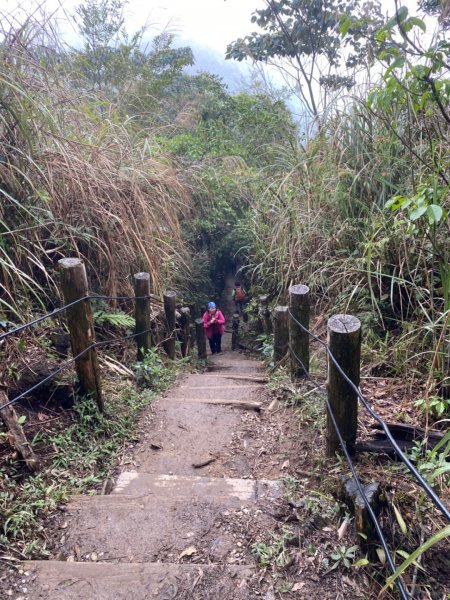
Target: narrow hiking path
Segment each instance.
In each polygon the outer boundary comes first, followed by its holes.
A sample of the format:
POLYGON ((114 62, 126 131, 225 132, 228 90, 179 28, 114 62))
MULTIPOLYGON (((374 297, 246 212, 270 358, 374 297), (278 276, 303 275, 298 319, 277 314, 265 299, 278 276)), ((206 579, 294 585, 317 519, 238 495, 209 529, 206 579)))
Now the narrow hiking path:
MULTIPOLYGON (((122 470, 110 495, 75 497, 67 507, 55 540, 52 560, 28 562, 25 568, 32 571, 24 598, 67 599, 95 598, 108 600, 156 598, 160 600, 175 598, 247 599, 260 597, 260 586, 251 545, 262 533, 273 528, 275 505, 282 500, 278 481, 285 456, 282 428, 275 422, 263 422, 261 409, 268 403, 264 389, 265 379, 258 362, 230 351, 231 334, 226 333, 223 340, 224 353, 210 357, 206 373, 181 376, 176 385, 145 412, 141 421, 139 442, 131 447, 122 460, 122 470)), ((231 293, 232 279, 228 278, 224 298, 230 299, 223 306, 229 321, 232 310, 231 293)))
MULTIPOLYGON (((114 483, 100 495, 75 497, 61 512, 44 523, 51 559, 24 563, 19 573, 20 579, 7 595, 15 600, 258 600, 335 600, 371 598, 371 584, 363 574, 349 577, 322 565, 338 543, 339 507, 334 498, 321 486, 321 441, 323 426, 323 400, 306 391, 301 410, 289 401, 293 390, 284 384, 275 390, 266 388, 267 378, 259 362, 231 350, 231 333, 224 334, 222 354, 209 356, 205 372, 180 375, 175 385, 143 411, 133 442, 124 450, 114 483), (257 564, 256 543, 263 568, 257 564)), ((234 305, 231 299, 232 278, 228 276, 222 306, 229 324, 234 305)))

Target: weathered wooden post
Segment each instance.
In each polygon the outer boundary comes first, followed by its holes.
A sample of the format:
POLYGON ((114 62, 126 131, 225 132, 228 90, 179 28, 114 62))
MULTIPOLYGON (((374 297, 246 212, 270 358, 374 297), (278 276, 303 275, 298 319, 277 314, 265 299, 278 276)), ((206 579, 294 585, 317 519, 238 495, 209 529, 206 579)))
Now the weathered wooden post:
POLYGON ((231 347, 232 351, 234 351, 238 349, 239 343, 239 333, 240 317, 238 313, 234 313, 232 319, 232 340, 231 347))
POLYGON ((176 306, 176 291, 165 291, 163 294, 164 306, 167 328, 167 332, 166 334, 167 338, 164 343, 164 347, 169 357, 174 360, 176 355, 175 352, 176 348, 175 341, 176 314, 175 316, 176 306))
POLYGON ((137 350, 137 360, 142 361, 146 353, 149 349, 151 345, 151 334, 150 329, 151 325, 150 318, 150 274, 145 272, 141 272, 134 275, 135 283, 135 327, 137 350))
POLYGON ((273 311, 272 315, 274 336, 274 349, 273 356, 275 364, 279 363, 285 356, 288 351, 289 343, 288 312, 288 306, 276 306, 273 311))
POLYGON ((197 317, 197 311, 196 304, 191 302, 188 306, 190 311, 190 342, 191 348, 192 350, 195 346, 196 338, 195 321, 197 317))
MULTIPOLYGON (((353 513, 354 517, 354 523, 357 533, 361 534, 361 538, 359 542, 364 551, 372 554, 376 554, 375 548, 378 546, 379 539, 375 531, 373 522, 363 497, 360 492, 354 477, 342 476, 342 489, 338 491, 341 498, 353 513)), ((381 506, 381 486, 376 481, 365 485, 361 483, 365 495, 368 502, 375 514, 379 513, 381 506)))
POLYGON ((202 319, 199 318, 195 320, 196 337, 198 354, 198 359, 207 359, 206 340, 206 334, 202 319))
POLYGON ((190 311, 190 313, 191 321, 195 321, 195 320, 197 317, 197 311, 196 304, 192 302, 187 305, 190 311))
POLYGON ((309 372, 309 334, 304 330, 309 330, 309 315, 310 311, 309 292, 309 288, 305 285, 293 285, 289 289, 289 325, 290 364, 291 376, 293 380, 306 376, 309 372), (303 329, 299 324, 303 325, 303 329))
POLYGON ((272 325, 270 315, 270 311, 268 307, 268 295, 259 295, 259 315, 263 331, 267 335, 272 334, 272 325))
MULTIPOLYGON (((78 303, 66 310, 72 351, 74 356, 78 355, 95 342, 95 334, 90 300, 86 297, 86 300, 78 303)), ((88 295, 88 285, 84 262, 77 258, 65 258, 58 261, 61 274, 61 283, 64 300, 67 305, 88 295)), ((76 359, 76 368, 82 394, 91 395, 98 405, 100 411, 103 411, 104 406, 102 397, 100 375, 96 348, 92 348, 76 359)))
POLYGON ((180 318, 182 338, 181 349, 181 354, 183 358, 189 355, 191 346, 190 339, 190 320, 191 322, 190 313, 190 309, 187 307, 183 307, 181 310, 181 318, 180 318))
MULTIPOLYGON (((339 314, 331 317, 328 321, 328 343, 330 351, 343 371, 355 386, 359 386, 360 376, 361 330, 361 323, 355 316, 339 314)), ((358 398, 356 392, 344 378, 332 360, 328 356, 328 376, 327 383, 328 399, 338 427, 349 451, 354 452, 357 433, 357 418, 358 398)), ((334 456, 340 445, 331 417, 327 412, 326 452, 328 456, 334 456)))
MULTIPOLYGON (((8 430, 8 440, 10 444, 14 446, 16 450, 22 457, 25 463, 30 471, 36 471, 40 468, 40 463, 25 435, 14 408, 12 404, 6 406, 0 410, 0 418, 4 423, 8 430)), ((0 406, 7 404, 8 400, 6 393, 2 390, 0 390, 0 406)))

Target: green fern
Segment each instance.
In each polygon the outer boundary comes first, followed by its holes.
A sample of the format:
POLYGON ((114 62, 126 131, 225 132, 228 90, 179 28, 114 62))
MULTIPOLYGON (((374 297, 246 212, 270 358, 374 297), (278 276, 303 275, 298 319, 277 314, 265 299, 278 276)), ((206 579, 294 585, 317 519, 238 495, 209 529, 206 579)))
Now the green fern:
POLYGON ((108 324, 117 327, 121 327, 129 329, 133 329, 135 326, 135 320, 130 316, 122 312, 108 313, 104 311, 100 310, 94 312, 93 316, 95 324, 101 326, 108 324))

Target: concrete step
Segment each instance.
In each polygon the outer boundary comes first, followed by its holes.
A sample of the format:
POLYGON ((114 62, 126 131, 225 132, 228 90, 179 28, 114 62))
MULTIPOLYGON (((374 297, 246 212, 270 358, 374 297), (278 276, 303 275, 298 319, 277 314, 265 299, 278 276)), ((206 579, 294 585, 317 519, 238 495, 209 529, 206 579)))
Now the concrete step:
POLYGON ((279 486, 277 482, 268 480, 239 479, 231 478, 215 478, 198 476, 158 475, 134 471, 123 471, 118 478, 111 496, 79 497, 77 503, 86 502, 92 506, 92 499, 101 499, 100 502, 107 502, 117 495, 137 496, 140 500, 145 496, 159 495, 166 498, 170 498, 171 502, 188 498, 203 499, 234 507, 245 505, 251 502, 255 502, 260 499, 269 497, 273 498, 279 496, 279 486))
MULTIPOLYGON (((57 551, 78 561, 89 560, 92 553, 117 562, 173 562, 185 548, 195 544, 198 561, 205 564, 217 560, 217 547, 232 549, 235 545, 236 524, 239 515, 251 520, 256 526, 267 527, 273 525, 269 507, 280 493, 276 482, 218 478, 153 475, 132 472, 121 474, 115 493, 105 496, 81 496, 74 499, 68 507, 68 525, 63 534, 57 551)), ((246 557, 250 560, 251 552, 244 537, 241 545, 246 549, 246 557)))
POLYGON ((182 375, 177 382, 179 386, 187 387, 194 386, 232 386, 241 385, 245 386, 252 385, 257 385, 261 386, 268 382, 268 377, 258 372, 248 372, 244 371, 238 372, 230 370, 229 372, 210 372, 199 374, 182 375))
POLYGON ((254 570, 248 566, 238 566, 204 565, 163 563, 119 564, 46 561, 30 561, 24 564, 27 571, 31 571, 28 587, 32 595, 28 596, 34 600, 196 600, 202 599, 221 600, 228 598, 235 600, 248 600, 257 596, 249 595, 247 583, 251 580, 254 570))
POLYGON ((208 356, 208 363, 214 368, 221 368, 225 369, 230 368, 234 368, 239 370, 248 368, 250 370, 257 370, 261 368, 261 362, 259 361, 247 358, 242 354, 235 352, 226 352, 224 353, 208 356))
MULTIPOLYGON (((172 400, 176 400, 180 402, 191 403, 196 403, 227 406, 239 409, 261 411, 263 407, 262 403, 250 399, 229 397, 230 398, 216 397, 211 393, 207 393, 203 396, 193 397, 189 395, 186 397, 180 393, 170 398, 172 400)), ((251 398, 251 394, 246 396, 251 398)), ((222 395, 226 394, 226 390, 222 395)))
POLYGON ((204 401, 217 399, 235 401, 250 400, 257 390, 262 388, 261 384, 235 383, 235 384, 215 382, 213 384, 207 385, 184 385, 171 389, 168 395, 169 399, 192 400, 200 400, 204 401))

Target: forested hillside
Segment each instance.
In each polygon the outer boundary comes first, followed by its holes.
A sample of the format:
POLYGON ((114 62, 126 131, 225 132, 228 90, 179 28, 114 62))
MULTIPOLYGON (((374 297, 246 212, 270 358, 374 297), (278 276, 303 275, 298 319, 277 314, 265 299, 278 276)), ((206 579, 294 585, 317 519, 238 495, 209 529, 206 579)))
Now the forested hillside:
MULTIPOLYGON (((119 296, 133 293, 133 272, 150 272, 152 293, 159 297, 164 289, 176 289, 183 301, 203 306, 210 297, 219 298, 227 274, 237 272, 253 298, 247 309, 251 320, 257 318, 257 295, 268 294, 270 307, 285 302, 290 284, 308 284, 319 325, 332 313, 356 314, 363 324, 363 361, 368 376, 395 379, 410 404, 388 416, 396 421, 447 432, 450 409, 450 5, 449 0, 421 0, 414 10, 396 0, 386 15, 379 2, 346 0, 269 0, 252 15, 246 38, 229 42, 225 58, 277 69, 286 86, 278 91, 255 80, 232 94, 218 76, 195 70, 195 57, 190 47, 176 47, 172 33, 165 31, 150 40, 147 31, 127 31, 123 0, 87 0, 76 8, 78 48, 66 46, 53 19, 38 11, 22 21, 12 13, 3 15, 0 50, 0 325, 4 332, 62 304, 58 260, 69 255, 84 258, 93 292, 119 296), (288 107, 301 107, 294 115, 288 107)), ((448 502, 449 443, 438 455, 414 457, 422 472, 448 502)), ((22 358, 39 343, 32 337, 18 348, 2 341, 2 387, 15 386, 20 378, 22 358)), ((438 518, 419 532, 403 530, 400 514, 398 530, 410 535, 403 556, 440 531, 450 535, 438 518)), ((6 553, 12 538, 22 557, 39 553, 29 540, 5 524, 0 539, 6 553)), ((0 489, 6 521, 13 484, 0 489)), ((405 502, 409 514, 426 519, 410 496, 405 502)), ((7 481, 10 459, 0 468, 7 481)), ((267 353, 271 338, 258 339, 267 353)), ((7 448, 6 434, 0 432, 0 442, 7 448)))

